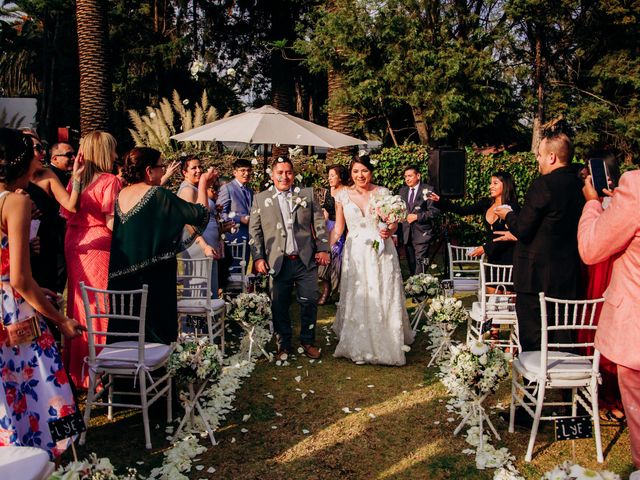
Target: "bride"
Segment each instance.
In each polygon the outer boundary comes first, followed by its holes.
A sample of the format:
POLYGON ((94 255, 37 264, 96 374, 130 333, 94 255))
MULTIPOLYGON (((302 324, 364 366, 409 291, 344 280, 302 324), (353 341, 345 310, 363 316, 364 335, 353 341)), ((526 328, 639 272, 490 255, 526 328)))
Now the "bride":
POLYGON ((405 365, 405 345, 413 342, 413 333, 410 327, 406 309, 400 267, 395 247, 391 237, 399 225, 394 224, 379 230, 377 217, 369 211, 370 195, 389 194, 388 189, 371 184, 374 169, 367 155, 353 159, 349 172, 354 185, 336 193, 336 221, 331 240, 336 242, 347 226, 348 232, 343 251, 343 262, 340 287, 340 300, 333 328, 340 339, 333 356, 348 358, 359 364, 365 363, 391 365, 405 365), (377 240, 380 245, 377 250, 371 244, 377 240))

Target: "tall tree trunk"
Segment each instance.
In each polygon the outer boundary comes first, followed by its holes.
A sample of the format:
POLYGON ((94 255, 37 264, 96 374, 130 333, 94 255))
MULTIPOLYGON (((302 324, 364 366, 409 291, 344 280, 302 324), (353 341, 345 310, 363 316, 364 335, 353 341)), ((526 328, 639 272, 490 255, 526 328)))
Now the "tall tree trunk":
MULTIPOLYGON (((353 130, 354 120, 353 115, 347 108, 340 106, 338 100, 341 93, 344 89, 344 82, 340 73, 336 70, 332 68, 328 72, 328 128, 347 135, 353 135, 353 130)), ((337 149, 329 149, 327 155, 327 160, 331 162, 338 154, 348 155, 352 155, 355 149, 354 147, 344 147, 337 149)))
POLYGON ((80 123, 82 136, 94 130, 109 130, 111 114, 111 85, 107 46, 108 38, 107 7, 107 0, 76 0, 76 15, 78 39, 80 82, 80 123))
POLYGON ((534 117, 532 137, 531 151, 537 153, 538 147, 542 137, 542 126, 544 123, 544 68, 542 52, 542 34, 540 26, 536 26, 535 35, 535 83, 537 102, 537 106, 536 113, 534 117))
POLYGON ((430 135, 429 131, 428 126, 425 122, 424 117, 424 110, 420 107, 412 106, 411 108, 414 120, 414 124, 416 128, 419 138, 421 144, 425 145, 429 145, 430 141, 430 135))

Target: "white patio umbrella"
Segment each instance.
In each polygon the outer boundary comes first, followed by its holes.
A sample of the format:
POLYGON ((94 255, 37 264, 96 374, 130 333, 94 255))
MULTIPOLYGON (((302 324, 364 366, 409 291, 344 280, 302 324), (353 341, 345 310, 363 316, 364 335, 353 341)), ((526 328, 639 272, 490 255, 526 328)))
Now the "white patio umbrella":
POLYGON ((273 144, 311 146, 331 148, 337 148, 356 145, 366 145, 365 141, 343 134, 283 112, 269 105, 260 108, 225 118, 170 137, 178 141, 205 141, 238 142, 252 144, 273 144))

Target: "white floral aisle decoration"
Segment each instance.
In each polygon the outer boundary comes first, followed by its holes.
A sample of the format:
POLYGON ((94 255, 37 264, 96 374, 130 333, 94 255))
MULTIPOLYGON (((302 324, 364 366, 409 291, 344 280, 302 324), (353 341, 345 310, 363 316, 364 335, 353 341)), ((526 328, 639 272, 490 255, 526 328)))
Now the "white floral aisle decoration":
POLYGON ((138 478, 137 471, 132 468, 128 468, 126 474, 116 474, 113 466, 108 458, 98 458, 96 454, 92 453, 89 457, 90 458, 71 462, 65 466, 60 466, 49 478, 49 480, 135 480, 138 478))
MULTIPOLYGON (((370 196, 368 205, 371 213, 375 215, 378 221, 378 228, 383 229, 394 223, 403 221, 407 216, 407 205, 399 195, 384 194, 378 193, 370 196)), ((378 253, 384 252, 384 241, 378 236, 371 240, 371 247, 378 253)))
POLYGON ((222 357, 217 345, 211 343, 209 337, 199 337, 189 334, 183 334, 178 337, 174 350, 170 355, 167 369, 180 387, 186 387, 187 391, 180 391, 179 397, 184 408, 185 413, 179 424, 175 437, 179 436, 187 422, 193 426, 195 419, 195 414, 198 413, 212 444, 216 444, 213 430, 203 415, 202 408, 199 402, 200 398, 209 384, 216 381, 220 374, 222 357))
POLYGON ((510 373, 509 363, 511 356, 499 349, 482 341, 476 341, 457 346, 450 346, 451 356, 448 362, 442 362, 440 366, 440 376, 442 382, 452 396, 447 407, 448 411, 458 413, 462 418, 453 435, 458 434, 465 425, 470 425, 465 437, 466 443, 475 448, 463 450, 463 453, 475 455, 477 469, 496 468, 493 480, 523 480, 514 465, 515 458, 507 448, 496 448, 488 442, 489 438, 485 436, 484 427, 486 422, 496 439, 500 437, 485 411, 483 403, 487 397, 498 389, 500 382, 508 377, 510 373))
MULTIPOLYGON (((429 367, 437 360, 445 361, 448 356, 451 344, 451 338, 458 325, 467 322, 469 317, 467 310, 463 307, 462 302, 454 297, 450 297, 443 295, 437 295, 431 302, 426 315, 427 322, 439 329, 441 334, 439 342, 428 365, 429 367)), ((433 338, 431 342, 435 344, 433 338)))
POLYGON ((272 320, 271 299, 266 293, 243 293, 232 299, 230 310, 228 316, 239 323, 248 335, 248 354, 249 360, 251 360, 254 344, 257 344, 259 349, 270 362, 272 359, 272 355, 265 351, 263 345, 267 343, 262 341, 268 336, 267 341, 271 338, 271 333, 272 329, 271 324, 272 320))
POLYGON ((597 471, 580 466, 569 461, 567 461, 562 464, 557 466, 552 470, 547 472, 543 475, 542 480, 621 480, 620 476, 610 471, 597 471))
MULTIPOLYGON (((217 381, 204 391, 199 402, 202 409, 200 415, 195 417, 194 424, 190 425, 184 437, 178 439, 174 436, 173 445, 164 453, 165 457, 162 466, 151 471, 150 480, 188 480, 186 473, 190 472, 193 459, 207 449, 199 444, 199 437, 207 436, 205 428, 205 420, 213 431, 217 430, 227 414, 234 410, 232 405, 236 394, 242 383, 242 378, 249 377, 255 366, 255 360, 271 337, 270 333, 262 327, 253 340, 259 348, 254 350, 250 356, 249 351, 252 347, 252 342, 248 341, 248 334, 241 340, 239 352, 224 360, 224 365, 217 381)), ((172 426, 167 428, 168 433, 172 430, 172 426)))
POLYGON ((404 289, 406 297, 411 298, 417 305, 412 317, 411 324, 413 331, 415 332, 421 319, 426 313, 429 301, 441 293, 440 282, 438 278, 428 273, 419 273, 408 278, 404 284, 404 289))

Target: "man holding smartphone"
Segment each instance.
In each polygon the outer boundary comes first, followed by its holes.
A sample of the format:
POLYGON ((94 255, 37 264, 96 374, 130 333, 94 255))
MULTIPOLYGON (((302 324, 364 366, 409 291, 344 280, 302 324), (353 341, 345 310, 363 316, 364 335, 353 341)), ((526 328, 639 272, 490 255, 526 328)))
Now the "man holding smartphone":
POLYGON ((578 252, 577 237, 578 222, 585 202, 582 193, 582 182, 570 165, 573 155, 573 146, 568 136, 564 132, 554 131, 547 134, 538 147, 537 159, 541 176, 533 181, 526 195, 524 204, 519 214, 507 209, 496 209, 496 214, 508 223, 509 231, 518 239, 514 253, 514 284, 520 341, 523 351, 539 351, 541 342, 541 321, 539 299, 538 295, 541 291, 552 297, 567 299, 579 299, 581 265, 578 252))

